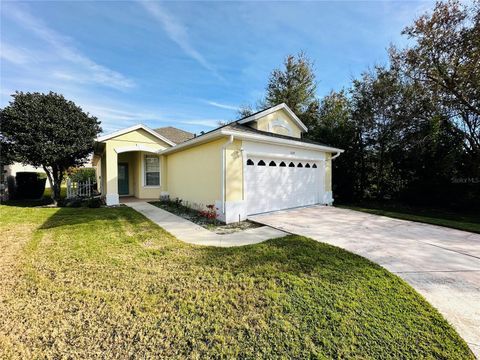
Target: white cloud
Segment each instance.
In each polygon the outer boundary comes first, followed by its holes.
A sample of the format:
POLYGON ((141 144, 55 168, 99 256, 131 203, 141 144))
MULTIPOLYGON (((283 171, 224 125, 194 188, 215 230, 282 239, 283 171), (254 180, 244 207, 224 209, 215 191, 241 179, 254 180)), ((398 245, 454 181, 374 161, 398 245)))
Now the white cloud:
POLYGON ((203 55, 194 48, 190 41, 187 29, 179 21, 156 2, 152 1, 139 1, 142 5, 154 18, 160 22, 168 36, 189 56, 206 69, 213 73, 218 79, 224 80, 222 76, 217 71, 205 58, 203 55))
MULTIPOLYGON (((23 7, 9 3, 4 13, 12 18, 19 24, 42 40, 50 45, 55 51, 57 56, 79 67, 77 73, 83 73, 87 72, 89 76, 83 76, 81 79, 74 75, 69 76, 69 80, 77 81, 78 78, 81 82, 87 80, 91 82, 118 89, 124 89, 133 87, 135 85, 133 81, 122 74, 97 63, 82 53, 69 43, 71 43, 71 39, 60 34, 50 28, 39 19, 33 16, 23 7)), ((18 55, 15 59, 19 60, 18 55)))
POLYGON ((28 52, 24 49, 18 48, 11 45, 7 43, 2 41, 0 45, 0 58, 15 64, 26 64, 29 60, 28 52))
POLYGON ((214 101, 206 101, 206 103, 212 106, 223 109, 232 110, 238 111, 240 109, 238 108, 240 107, 231 105, 219 103, 214 101))
POLYGON ((225 120, 221 119, 195 119, 191 120, 185 120, 177 121, 182 124, 193 125, 205 126, 206 127, 215 128, 219 126, 220 124, 225 122, 225 120))

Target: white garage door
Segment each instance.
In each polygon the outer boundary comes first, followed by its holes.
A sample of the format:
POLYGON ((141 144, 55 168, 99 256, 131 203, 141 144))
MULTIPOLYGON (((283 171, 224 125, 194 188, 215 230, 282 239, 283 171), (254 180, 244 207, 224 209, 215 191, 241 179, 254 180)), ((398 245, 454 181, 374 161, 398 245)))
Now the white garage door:
POLYGON ((249 157, 247 160, 245 177, 247 200, 247 210, 249 215, 307 205, 315 204, 319 202, 321 185, 320 178, 320 163, 311 161, 275 159, 256 157, 249 157))

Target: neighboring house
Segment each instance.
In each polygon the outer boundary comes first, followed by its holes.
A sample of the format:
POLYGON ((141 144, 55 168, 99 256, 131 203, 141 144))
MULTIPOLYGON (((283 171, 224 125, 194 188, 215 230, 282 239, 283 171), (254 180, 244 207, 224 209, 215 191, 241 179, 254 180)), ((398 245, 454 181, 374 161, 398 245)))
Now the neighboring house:
MULTIPOLYGON (((5 181, 9 175, 15 177, 17 172, 35 172, 39 173, 46 174, 42 167, 35 167, 31 165, 23 164, 18 162, 14 162, 13 164, 3 166, 3 169, 0 169, 3 175, 1 181, 5 181)), ((86 164, 91 163, 90 155, 84 165, 78 167, 84 168, 86 164)), ((47 178, 46 184, 46 188, 50 188, 50 183, 47 178)))
POLYGON ((144 125, 137 125, 97 138, 93 162, 97 169, 98 182, 108 205, 119 204, 119 196, 134 196, 140 199, 156 199, 167 194, 171 199, 178 198, 190 204, 203 205, 214 204, 218 209, 218 218, 228 223, 246 219, 247 215, 307 205, 332 203, 331 160, 344 151, 302 138, 307 129, 297 116, 283 103, 195 137, 191 134, 175 128, 163 128, 156 131, 144 125))
MULTIPOLYGON (((13 164, 3 166, 3 179, 7 179, 7 177, 11 176, 15 177, 17 172, 34 172, 41 173, 46 175, 45 171, 40 167, 35 167, 31 165, 26 165, 18 162, 14 162, 13 164)), ((49 188, 50 186, 49 181, 46 181, 46 187, 49 188)))

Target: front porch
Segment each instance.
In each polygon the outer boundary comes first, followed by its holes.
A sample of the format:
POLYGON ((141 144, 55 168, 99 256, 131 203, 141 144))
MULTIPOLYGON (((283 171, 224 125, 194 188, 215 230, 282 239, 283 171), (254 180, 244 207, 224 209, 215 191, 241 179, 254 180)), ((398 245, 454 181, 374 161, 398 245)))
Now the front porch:
POLYGON ((120 149, 114 149, 108 154, 108 148, 98 161, 97 166, 98 180, 102 194, 105 198, 107 205, 116 205, 129 202, 133 200, 158 200, 162 194, 161 173, 161 157, 154 151, 123 151, 120 149))
POLYGON ((121 196, 119 200, 120 204, 124 204, 126 205, 139 202, 145 202, 158 201, 158 198, 144 199, 140 199, 134 196, 121 196))

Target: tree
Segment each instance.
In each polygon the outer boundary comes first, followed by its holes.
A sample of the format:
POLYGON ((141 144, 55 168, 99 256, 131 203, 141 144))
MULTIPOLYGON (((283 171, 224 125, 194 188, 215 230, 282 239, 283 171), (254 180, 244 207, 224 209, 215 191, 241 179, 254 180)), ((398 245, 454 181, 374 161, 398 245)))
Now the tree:
POLYGON ((267 86, 265 99, 260 103, 265 107, 274 106, 282 103, 286 103, 308 128, 312 128, 316 122, 319 105, 319 101, 316 96, 316 84, 313 64, 306 55, 305 53, 301 52, 297 56, 289 55, 284 60, 284 69, 275 69, 271 74, 267 86))
POLYGON ((323 98, 320 102, 318 117, 318 122, 314 128, 310 131, 310 138, 317 141, 346 150, 343 154, 333 162, 333 172, 335 180, 333 183, 335 196, 339 201, 350 201, 358 197, 358 192, 359 182, 361 178, 358 165, 362 154, 359 145, 360 130, 352 117, 351 101, 343 90, 339 92, 332 92, 323 98))
POLYGON ((400 68, 410 78, 423 84, 437 97, 443 107, 443 111, 456 123, 465 136, 465 150, 471 154, 475 162, 480 161, 480 4, 478 0, 469 5, 453 0, 445 2, 437 2, 432 14, 426 14, 418 18, 413 25, 405 28, 402 33, 415 42, 413 45, 402 50, 391 48, 391 58, 394 64, 400 68))
POLYGON ((101 131, 100 124, 97 118, 86 113, 71 101, 66 100, 63 96, 52 92, 47 94, 17 92, 13 95, 13 100, 0 113, 1 138, 3 142, 9 146, 15 154, 17 161, 37 167, 42 167, 46 173, 52 188, 52 196, 55 201, 60 200, 60 187, 67 169, 73 166, 78 166, 84 163, 88 155, 92 152, 95 138, 101 131))

